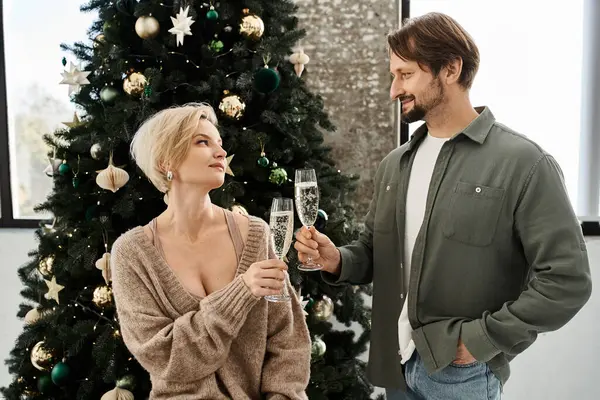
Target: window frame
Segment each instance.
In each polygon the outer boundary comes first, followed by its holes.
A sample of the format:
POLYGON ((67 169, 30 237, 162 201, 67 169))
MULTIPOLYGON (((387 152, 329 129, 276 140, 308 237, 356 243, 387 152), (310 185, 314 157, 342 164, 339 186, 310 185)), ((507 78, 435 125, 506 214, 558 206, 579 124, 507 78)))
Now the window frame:
POLYGON ((37 219, 27 219, 15 218, 13 211, 10 165, 9 132, 8 129, 8 118, 5 61, 4 36, 3 13, 3 2, 0 0, 0 228, 37 228, 41 220, 37 219))

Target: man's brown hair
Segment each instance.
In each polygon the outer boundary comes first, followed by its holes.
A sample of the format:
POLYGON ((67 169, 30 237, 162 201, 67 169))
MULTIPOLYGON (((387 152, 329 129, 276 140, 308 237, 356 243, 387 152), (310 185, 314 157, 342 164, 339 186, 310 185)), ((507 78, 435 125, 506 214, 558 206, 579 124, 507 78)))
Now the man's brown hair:
POLYGON ((459 58, 463 61, 462 70, 458 82, 464 89, 470 89, 479 66, 480 58, 479 51, 472 38, 454 19, 442 13, 433 12, 407 20, 402 27, 387 36, 389 48, 394 54, 404 60, 417 62, 421 67, 426 66, 435 77, 442 69, 459 58))

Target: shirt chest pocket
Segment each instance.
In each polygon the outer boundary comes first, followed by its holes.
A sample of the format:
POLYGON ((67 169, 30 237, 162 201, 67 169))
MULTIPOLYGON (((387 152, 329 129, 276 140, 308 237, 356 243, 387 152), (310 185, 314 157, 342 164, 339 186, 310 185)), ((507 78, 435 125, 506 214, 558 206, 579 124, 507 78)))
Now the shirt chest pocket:
POLYGON ((488 246, 493 242, 503 204, 505 189, 473 184, 459 181, 451 195, 449 207, 443 226, 444 237, 475 246, 488 246))
POLYGON ((395 213, 397 194, 397 182, 392 182, 388 183, 381 183, 381 187, 379 189, 374 221, 374 231, 377 233, 389 233, 396 225, 395 213))

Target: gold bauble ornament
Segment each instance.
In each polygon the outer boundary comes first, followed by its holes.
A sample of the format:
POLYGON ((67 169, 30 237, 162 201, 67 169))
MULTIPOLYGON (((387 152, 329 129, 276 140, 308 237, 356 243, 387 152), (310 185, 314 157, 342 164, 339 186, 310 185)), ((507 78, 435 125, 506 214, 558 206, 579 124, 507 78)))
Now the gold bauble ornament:
POLYGON ((27 325, 30 325, 38 321, 43 315, 37 308, 33 308, 25 315, 24 320, 27 325))
POLYGON ((48 256, 40 261, 38 265, 38 270, 43 277, 48 277, 52 275, 54 258, 52 256, 48 256))
POLYGON ((106 41, 105 36, 103 33, 99 33, 93 40, 93 46, 96 50, 104 45, 106 41))
POLYGON ((219 109, 227 116, 233 119, 239 119, 243 116, 244 112, 246 106, 239 96, 235 95, 229 95, 222 99, 219 105, 219 109))
POLYGON ((142 16, 137 19, 135 26, 135 30, 139 37, 143 39, 150 39, 156 37, 160 32, 160 25, 158 21, 154 17, 150 16, 142 16))
POLYGON ((44 341, 40 341, 35 345, 31 351, 30 359, 33 366, 37 369, 41 371, 47 371, 51 369, 53 365, 54 357, 51 351, 50 351, 44 347, 44 341))
POLYGON ((94 290, 93 297, 93 303, 100 308, 104 308, 110 306, 112 303, 112 291, 110 287, 106 286, 99 286, 94 290))
POLYGON ((321 300, 317 301, 313 306, 312 313, 317 319, 321 321, 325 321, 329 319, 333 313, 334 309, 334 304, 332 300, 328 296, 324 295, 321 300))
POLYGON ((251 14, 242 18, 240 26, 240 33, 246 37, 253 40, 257 40, 261 38, 264 32, 265 27, 263 22, 261 18, 253 14, 251 14))
POLYGON ((133 72, 126 77, 123 82, 123 90, 128 94, 132 96, 136 96, 136 97, 140 96, 144 93, 144 89, 147 84, 147 80, 145 76, 141 73, 137 72, 133 72))

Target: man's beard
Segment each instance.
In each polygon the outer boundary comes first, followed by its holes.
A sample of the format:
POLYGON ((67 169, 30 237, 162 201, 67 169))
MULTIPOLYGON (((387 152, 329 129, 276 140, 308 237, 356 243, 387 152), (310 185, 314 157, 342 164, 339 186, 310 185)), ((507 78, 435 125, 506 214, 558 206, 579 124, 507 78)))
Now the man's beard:
POLYGON ((411 123, 425 119, 428 113, 443 102, 444 94, 444 90, 438 77, 432 81, 427 92, 422 95, 426 103, 421 105, 417 103, 417 97, 407 96, 405 97, 412 97, 413 102, 413 106, 411 110, 407 112, 402 111, 401 116, 402 121, 406 123, 411 123))
POLYGON ((413 103, 413 108, 409 111, 405 113, 404 112, 401 114, 401 118, 403 122, 407 123, 411 123, 422 120, 425 118, 427 112, 424 107, 418 106, 415 101, 414 105, 413 103))

